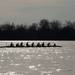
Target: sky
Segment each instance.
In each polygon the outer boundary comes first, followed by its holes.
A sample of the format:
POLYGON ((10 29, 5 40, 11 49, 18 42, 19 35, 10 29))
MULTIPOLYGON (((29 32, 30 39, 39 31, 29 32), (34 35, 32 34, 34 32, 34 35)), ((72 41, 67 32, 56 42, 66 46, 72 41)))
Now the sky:
POLYGON ((47 19, 51 21, 51 20, 55 20, 55 19, 63 21, 67 20, 71 20, 75 21, 75 7, 74 9, 75 5, 75 0, 0 0, 0 24, 10 22, 10 23, 13 22, 17 24, 23 24, 27 23, 25 24, 30 24, 34 22, 38 22, 42 19, 47 19))

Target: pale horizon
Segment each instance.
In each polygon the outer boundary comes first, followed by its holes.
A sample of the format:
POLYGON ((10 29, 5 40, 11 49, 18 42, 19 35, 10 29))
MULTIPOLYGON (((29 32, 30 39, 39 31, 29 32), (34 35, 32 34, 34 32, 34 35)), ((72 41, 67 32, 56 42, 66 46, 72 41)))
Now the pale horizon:
POLYGON ((34 22, 38 22, 42 19, 54 20, 55 19, 63 21, 67 20, 71 20, 75 21, 75 11, 74 9, 75 5, 75 1, 73 0, 0 0, 0 24, 6 23, 7 22, 11 22, 9 23, 13 22, 17 24, 26 24, 24 23, 30 24, 34 22))

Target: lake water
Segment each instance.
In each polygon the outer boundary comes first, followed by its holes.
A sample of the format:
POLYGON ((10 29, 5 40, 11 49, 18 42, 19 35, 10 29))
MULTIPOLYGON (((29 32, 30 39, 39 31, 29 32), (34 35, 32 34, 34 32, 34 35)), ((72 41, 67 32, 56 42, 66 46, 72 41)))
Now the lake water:
MULTIPOLYGON (((53 47, 47 48, 48 47, 44 48, 0 48, 0 75, 75 75, 75 41, 51 41, 50 40, 51 44, 56 43, 57 45, 61 45, 63 47, 56 47, 58 48, 53 47)), ((11 41, 0 41, 0 46, 2 46, 9 45, 11 41)), ((22 42, 20 41, 12 41, 15 45, 18 42, 22 42)), ((27 41, 21 41, 25 44, 27 41)), ((31 43, 33 41, 29 41, 27 42, 31 43)), ((36 45, 36 43, 39 41, 34 41, 36 45)), ((46 45, 46 43, 49 41, 44 41, 46 45)), ((41 40, 40 42, 42 42, 41 40)))

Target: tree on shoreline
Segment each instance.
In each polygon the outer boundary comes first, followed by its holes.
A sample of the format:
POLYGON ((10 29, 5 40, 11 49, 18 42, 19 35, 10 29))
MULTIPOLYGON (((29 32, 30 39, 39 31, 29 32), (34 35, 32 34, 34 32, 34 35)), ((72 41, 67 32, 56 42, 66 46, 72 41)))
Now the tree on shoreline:
POLYGON ((67 21, 64 23, 64 26, 61 25, 63 25, 60 21, 56 20, 54 20, 50 22, 50 21, 46 19, 41 19, 39 23, 32 23, 27 29, 27 25, 22 25, 24 24, 18 25, 13 24, 15 23, 10 24, 10 23, 2 25, 0 25, 0 40, 75 40, 75 22, 67 21))

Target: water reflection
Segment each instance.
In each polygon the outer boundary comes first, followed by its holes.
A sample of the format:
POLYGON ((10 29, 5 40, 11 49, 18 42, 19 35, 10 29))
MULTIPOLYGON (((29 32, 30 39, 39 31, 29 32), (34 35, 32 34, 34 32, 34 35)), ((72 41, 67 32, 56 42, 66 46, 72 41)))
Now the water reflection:
POLYGON ((44 48, 46 49, 42 48, 41 49, 37 48, 39 49, 36 48, 32 49, 34 48, 30 49, 31 48, 27 49, 29 48, 25 49, 27 48, 22 48, 22 52, 21 49, 17 48, 15 50, 12 48, 10 49, 6 49, 2 50, 1 48, 0 53, 0 75, 70 75, 73 71, 74 68, 75 70, 75 67, 73 66, 75 62, 74 60, 72 62, 72 58, 73 59, 75 58, 71 56, 73 55, 70 54, 71 51, 70 50, 66 51, 67 50, 63 51, 65 50, 58 48, 54 49, 56 48, 46 48, 48 49, 44 48), (67 73, 68 72, 70 73, 67 73))
POLYGON ((11 72, 1 73, 0 74, 1 75, 24 75, 22 74, 18 74, 15 72, 13 72, 9 71, 11 72))

